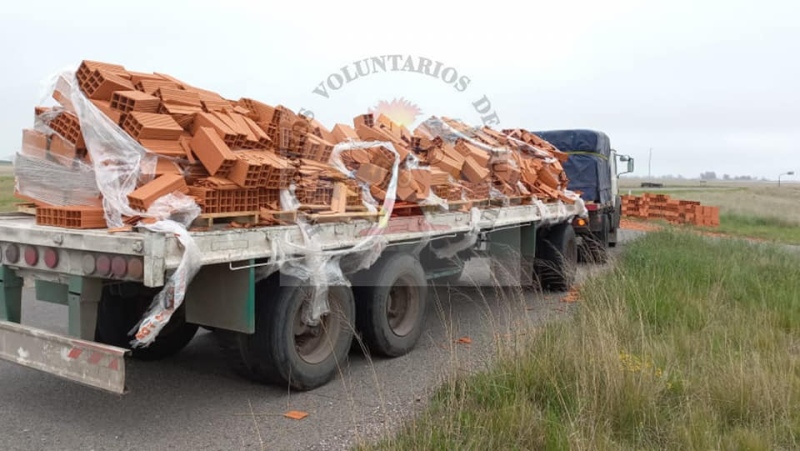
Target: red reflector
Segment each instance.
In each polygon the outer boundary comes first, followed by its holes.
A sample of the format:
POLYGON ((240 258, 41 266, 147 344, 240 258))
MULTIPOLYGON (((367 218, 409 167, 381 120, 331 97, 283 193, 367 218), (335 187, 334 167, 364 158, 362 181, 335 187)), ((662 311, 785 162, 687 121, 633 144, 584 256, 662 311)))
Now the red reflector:
POLYGON ((39 258, 37 249, 34 247, 25 247, 24 258, 27 265, 31 266, 35 266, 38 262, 38 258, 39 258))
POLYGON ((110 274, 111 270, 111 258, 105 255, 102 255, 96 258, 96 272, 100 275, 104 276, 110 274))
POLYGON ((49 268, 55 268, 58 264, 59 258, 57 250, 52 248, 47 248, 44 252, 44 257, 45 265, 49 268))
POLYGON ((16 263, 19 259, 20 255, 19 248, 16 244, 11 244, 6 247, 5 252, 5 259, 10 263, 16 263))
POLYGON ((138 279, 142 278, 143 274, 143 261, 138 258, 131 258, 128 262, 128 276, 131 278, 138 279))
POLYGON ((117 277, 123 277, 127 272, 127 262, 123 257, 119 256, 115 256, 112 260, 111 265, 113 275, 117 277))

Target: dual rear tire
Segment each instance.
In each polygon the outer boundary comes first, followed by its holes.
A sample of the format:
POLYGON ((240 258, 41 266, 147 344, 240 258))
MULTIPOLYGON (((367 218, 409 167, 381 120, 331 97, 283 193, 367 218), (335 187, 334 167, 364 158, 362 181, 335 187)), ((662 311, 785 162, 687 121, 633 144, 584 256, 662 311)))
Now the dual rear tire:
POLYGON ((403 355, 413 349, 421 334, 425 317, 427 286, 422 266, 413 256, 406 254, 393 254, 383 258, 371 268, 358 274, 354 279, 353 288, 342 286, 328 286, 329 313, 323 315, 318 325, 310 326, 303 321, 305 310, 313 298, 315 290, 294 278, 276 275, 258 284, 256 288, 255 329, 254 334, 244 334, 221 332, 220 336, 222 347, 236 371, 258 382, 286 385, 296 390, 309 390, 326 384, 341 371, 347 360, 357 328, 365 346, 374 353, 391 357, 403 355))

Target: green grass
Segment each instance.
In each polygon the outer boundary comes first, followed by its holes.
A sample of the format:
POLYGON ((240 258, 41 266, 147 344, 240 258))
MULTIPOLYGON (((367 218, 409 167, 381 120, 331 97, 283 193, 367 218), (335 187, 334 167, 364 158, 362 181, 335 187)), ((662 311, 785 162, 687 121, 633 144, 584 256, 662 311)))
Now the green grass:
POLYGON ((713 231, 737 236, 757 238, 791 244, 800 244, 800 226, 795 221, 780 217, 770 216, 749 216, 732 213, 721 213, 720 218, 720 226, 713 229, 713 231))
POLYGON ((622 261, 610 275, 591 279, 581 290, 583 301, 571 319, 547 324, 502 348, 494 364, 481 374, 453 379, 439 390, 427 410, 397 435, 363 449, 704 449, 800 449, 800 281, 797 277, 800 257, 780 248, 731 240, 712 240, 684 233, 666 231, 653 233, 630 245, 622 261))
POLYGON ((13 175, 0 176, 0 212, 5 212, 14 210, 14 204, 22 201, 13 196, 15 183, 13 175))

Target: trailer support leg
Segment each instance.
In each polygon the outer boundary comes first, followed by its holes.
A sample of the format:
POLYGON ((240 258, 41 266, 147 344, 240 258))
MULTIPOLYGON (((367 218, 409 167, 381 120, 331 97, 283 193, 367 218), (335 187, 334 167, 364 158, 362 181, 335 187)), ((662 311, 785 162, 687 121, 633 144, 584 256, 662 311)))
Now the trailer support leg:
POLYGON ((22 295, 23 279, 17 276, 15 272, 6 266, 0 266, 0 296, 3 296, 0 300, 0 320, 17 323, 21 323, 21 301, 22 295))
POLYGON ((98 305, 101 299, 102 285, 103 280, 74 276, 69 279, 68 297, 69 335, 75 337, 87 340, 94 340, 97 317, 98 305))

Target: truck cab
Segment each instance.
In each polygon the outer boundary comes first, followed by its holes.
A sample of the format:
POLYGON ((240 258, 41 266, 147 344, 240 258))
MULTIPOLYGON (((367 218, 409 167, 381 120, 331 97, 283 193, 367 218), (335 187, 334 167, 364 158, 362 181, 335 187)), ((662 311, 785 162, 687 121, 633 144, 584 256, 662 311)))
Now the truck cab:
POLYGON ((616 245, 621 213, 621 204, 618 185, 618 176, 634 171, 634 160, 630 156, 619 153, 611 147, 609 136, 600 131, 581 129, 542 131, 534 133, 570 156, 563 166, 569 180, 568 189, 579 192, 586 205, 588 212, 588 219, 576 218, 573 224, 579 243, 579 258, 584 261, 604 262, 607 257, 607 249, 616 245))

